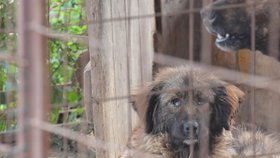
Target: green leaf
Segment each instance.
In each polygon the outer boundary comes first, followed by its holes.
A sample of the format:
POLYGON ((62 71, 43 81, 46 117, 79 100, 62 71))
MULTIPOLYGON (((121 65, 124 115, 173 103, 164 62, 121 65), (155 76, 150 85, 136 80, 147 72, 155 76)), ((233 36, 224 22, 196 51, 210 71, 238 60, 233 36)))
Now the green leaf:
POLYGON ((67 101, 70 103, 74 103, 80 100, 80 94, 78 92, 74 91, 69 91, 67 94, 67 101))

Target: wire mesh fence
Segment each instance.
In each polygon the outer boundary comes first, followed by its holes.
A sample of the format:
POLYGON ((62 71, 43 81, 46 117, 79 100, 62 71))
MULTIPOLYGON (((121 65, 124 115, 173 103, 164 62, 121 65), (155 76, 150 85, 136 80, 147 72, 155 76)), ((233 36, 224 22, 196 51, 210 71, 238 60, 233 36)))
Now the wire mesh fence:
MULTIPOLYGON (((252 144, 244 155, 238 154, 240 147, 235 144, 227 148, 226 157, 280 157, 279 137, 280 125, 278 121, 280 97, 279 76, 279 0, 215 0, 117 0, 50 0, 46 1, 30 0, 25 1, 1 0, 0 6, 0 157, 98 157, 119 157, 128 153, 139 153, 130 157, 213 157, 211 142, 212 115, 211 106, 205 109, 200 129, 209 129, 210 134, 200 139, 198 144, 184 144, 182 154, 157 151, 153 153, 145 148, 135 148, 130 144, 140 125, 147 124, 148 110, 142 112, 137 105, 141 99, 139 93, 148 89, 159 81, 156 73, 164 71, 166 67, 186 67, 190 76, 195 76, 197 69, 213 75, 224 81, 221 86, 235 85, 246 94, 234 118, 236 126, 232 129, 233 137, 236 136, 235 127, 243 126, 250 127, 252 137, 248 138, 252 144), (261 149, 258 143, 260 130, 264 134, 273 133, 273 143, 264 142, 261 149)), ((171 93, 186 93, 186 106, 195 107, 197 93, 188 93, 210 87, 214 89, 216 85, 197 85, 196 80, 190 77, 187 87, 164 88, 152 89, 146 97, 151 98, 155 95, 161 95, 161 101, 171 93)), ((172 134, 173 126, 163 125, 164 130, 151 134, 146 131, 141 133, 155 138, 151 142, 161 140, 155 136, 172 134)), ((162 114, 162 122, 171 115, 174 126, 184 121, 185 108, 178 118, 176 112, 162 114)), ((195 132, 193 124, 190 133, 193 140, 195 132)), ((165 141, 163 148, 172 151, 165 141)), ((151 112, 153 117, 157 117, 157 109, 151 112)), ((197 117, 191 113, 188 119, 192 120, 197 117)), ((271 140, 270 136, 260 140, 271 140)), ((201 131, 199 137, 206 135, 201 131)), ((168 82, 163 78, 161 83, 168 82)), ((177 77, 169 76, 170 80, 177 77)), ((169 86, 175 86, 173 81, 169 86)), ((168 136, 167 140, 173 139, 168 136)))

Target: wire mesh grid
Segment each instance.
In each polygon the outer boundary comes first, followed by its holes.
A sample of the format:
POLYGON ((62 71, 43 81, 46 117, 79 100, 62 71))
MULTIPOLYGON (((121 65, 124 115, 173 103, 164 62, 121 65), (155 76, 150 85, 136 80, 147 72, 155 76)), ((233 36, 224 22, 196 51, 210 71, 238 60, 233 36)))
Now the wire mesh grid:
MULTIPOLYGON (((138 121, 137 116, 131 107, 134 103, 134 87, 141 87, 152 80, 153 75, 160 67, 185 65, 191 68, 191 72, 198 68, 208 71, 231 83, 239 86, 246 94, 246 100, 237 117, 237 123, 244 122, 255 124, 269 132, 278 132, 280 128, 278 124, 278 109, 279 88, 277 68, 279 64, 277 60, 278 54, 279 41, 277 24, 279 20, 278 14, 272 11, 280 9, 277 0, 255 2, 247 0, 237 3, 213 7, 218 11, 243 8, 252 11, 250 19, 250 51, 231 53, 223 52, 214 46, 215 41, 202 23, 200 15, 201 8, 213 2, 209 0, 191 0, 179 1, 149 0, 97 1, 68 0, 30 1, 26 2, 9 0, 0 2, 0 36, 1 40, 0 47, 0 81, 1 143, 0 147, 1 157, 117 157, 125 150, 134 151, 125 145, 138 121), (271 57, 263 55, 257 49, 256 41, 258 36, 255 31, 259 25, 256 19, 259 5, 266 3, 271 6, 270 14, 272 14, 268 32, 272 34, 268 43, 269 51, 264 53, 271 57), (39 71, 44 69, 45 74, 39 71), (44 41, 47 37, 48 43, 44 41)), ((238 157, 265 157, 280 154, 279 152, 257 154, 256 146, 253 146, 255 152, 248 156, 234 155, 238 157)), ((202 150, 202 145, 199 157, 203 157, 208 154, 208 148, 202 150)), ((190 153, 187 157, 197 157, 190 153)), ((200 88, 191 86, 190 90, 200 88)), ((193 145, 189 150, 196 150, 193 145)), ((189 101, 192 105, 192 94, 189 101)), ((255 135, 257 128, 253 128, 255 135)), ((161 91, 155 93, 165 93, 161 91)))

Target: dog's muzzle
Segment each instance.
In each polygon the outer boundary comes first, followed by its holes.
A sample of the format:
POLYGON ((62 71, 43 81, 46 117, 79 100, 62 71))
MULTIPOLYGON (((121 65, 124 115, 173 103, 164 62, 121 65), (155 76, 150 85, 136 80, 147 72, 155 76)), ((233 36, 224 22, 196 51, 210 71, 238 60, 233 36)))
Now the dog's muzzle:
POLYGON ((185 144, 189 145, 194 144, 198 142, 199 126, 198 122, 196 121, 187 121, 183 123, 182 128, 182 132, 186 138, 184 141, 184 145, 185 144))

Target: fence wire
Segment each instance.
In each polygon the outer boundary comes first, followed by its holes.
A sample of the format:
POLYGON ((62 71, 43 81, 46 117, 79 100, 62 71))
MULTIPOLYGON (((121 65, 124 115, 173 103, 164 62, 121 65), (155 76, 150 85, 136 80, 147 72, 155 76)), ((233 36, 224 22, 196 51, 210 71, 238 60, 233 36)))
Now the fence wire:
MULTIPOLYGON (((193 71, 200 69, 213 74, 221 79, 238 86, 246 93, 246 100, 237 118, 237 123, 243 122, 257 124, 267 132, 279 133, 280 129, 278 122, 279 118, 277 114, 280 109, 278 99, 280 95, 279 76, 277 71, 280 66, 278 59, 279 55, 279 28, 273 28, 279 24, 279 14, 271 19, 268 32, 275 36, 269 36, 269 56, 263 55, 256 47, 256 9, 260 5, 267 3, 265 0, 257 3, 246 3, 223 5, 211 9, 219 11, 242 8, 251 10, 250 53, 246 59, 232 53, 223 52, 216 47, 212 36, 206 30, 199 16, 202 8, 209 4, 212 0, 159 1, 155 0, 150 4, 155 4, 153 12, 145 12, 140 6, 145 2, 125 0, 119 3, 125 5, 125 14, 113 10, 115 2, 111 1, 111 11, 109 15, 100 18, 98 13, 87 13, 86 0, 49 0, 43 5, 47 12, 45 19, 48 25, 43 25, 32 21, 24 26, 30 31, 42 38, 47 38, 48 42, 47 47, 41 52, 47 52, 46 58, 42 60, 48 67, 50 73, 46 77, 50 82, 43 82, 39 72, 35 72, 33 77, 50 89, 50 96, 47 102, 52 108, 47 108, 42 104, 31 107, 33 100, 44 102, 40 98, 44 93, 33 93, 43 91, 29 81, 23 80, 18 76, 27 74, 20 74, 22 69, 30 64, 17 53, 19 48, 18 44, 28 40, 29 51, 36 47, 36 40, 20 36, 17 30, 23 19, 18 19, 16 25, 16 19, 22 16, 16 14, 20 1, 0 1, 0 138, 0 157, 98 157, 98 151, 108 151, 114 153, 127 150, 135 152, 124 144, 105 141, 109 138, 99 138, 95 132, 99 130, 94 128, 94 120, 104 120, 95 116, 96 112, 88 111, 84 104, 92 104, 92 111, 98 106, 115 101, 116 106, 127 105, 128 116, 123 116, 124 120, 129 120, 125 134, 130 136, 137 121, 131 107, 134 102, 134 88, 145 86, 154 76, 146 73, 152 70, 154 74, 160 69, 170 66, 179 66, 184 65, 193 71), (120 66, 121 52, 113 52, 114 57, 109 62, 114 69, 106 78, 112 78, 111 85, 114 93, 103 96, 93 96, 101 89, 86 89, 88 85, 106 82, 87 79, 83 79, 84 67, 91 60, 89 73, 101 65, 107 68, 102 61, 94 61, 96 52, 106 52, 121 43, 127 52, 124 67, 120 66), (146 63, 148 49, 144 49, 147 39, 144 25, 150 22, 152 18, 155 22, 153 40, 154 50, 151 54, 153 62, 153 67, 146 63), (106 45, 99 35, 93 37, 87 34, 91 32, 90 28, 95 27, 101 31, 103 26, 112 28, 111 32, 104 33, 112 38, 106 45), (246 60, 248 71, 240 71, 240 60, 246 60), (28 97, 22 93, 21 88, 35 95, 28 97), (33 149, 27 148, 32 146, 38 137, 39 146, 33 149), (36 135, 36 131, 46 137, 48 141, 44 142, 40 135, 36 135), (185 43, 187 49, 178 49, 181 45, 176 43, 185 43), (118 75, 123 68, 127 73, 119 78, 118 75), (96 20, 88 20, 86 14, 91 14, 96 20), (48 117, 47 121, 39 119, 40 115, 48 117), (118 29, 122 30, 122 35, 113 32, 118 29), (26 134, 25 131, 33 131, 35 135, 26 134), (127 86, 121 87, 120 82, 126 82, 127 86), (135 49, 135 43, 140 43, 138 49, 135 49), (38 108, 42 107, 41 111, 33 111, 38 108), (31 111, 34 116, 27 116, 31 111), (263 102, 259 100, 264 96, 263 102), (140 64, 136 68, 135 63, 140 64), (111 95, 118 93, 122 95, 111 95), (232 66, 231 62, 237 65, 232 66), (33 141, 29 142, 28 138, 33 141), (120 35, 121 39, 117 39, 120 35)), ((252 155, 245 157, 268 157, 272 155, 280 155, 280 147, 278 152, 258 154, 254 144, 252 155)), ((208 154, 207 145, 203 144, 201 148, 200 158, 208 154)), ((279 10, 279 1, 271 0, 272 10, 279 10)), ((190 85, 189 89, 183 89, 183 91, 202 88, 190 85)), ((164 93, 167 91, 158 91, 150 95, 164 93)), ((40 15, 44 12, 33 8, 40 15)), ((192 94, 189 101, 191 106, 193 99, 192 94)), ((193 154, 195 149, 192 144, 191 150, 193 154)), ((258 128, 253 129, 255 135, 258 128)), ((117 133, 116 138, 123 134, 117 133)), ((191 153, 189 157, 196 157, 191 153)), ((102 68, 99 72, 106 71, 102 68)), ((95 8, 100 6, 90 6, 95 8)), ((207 129, 210 124, 206 124, 207 129)))

